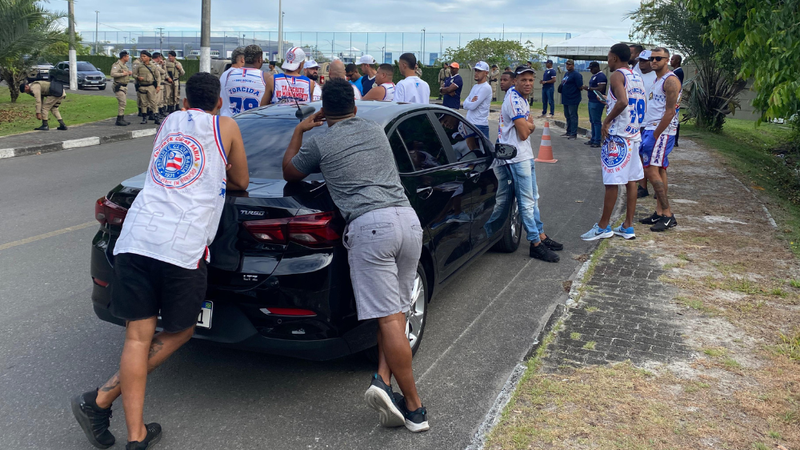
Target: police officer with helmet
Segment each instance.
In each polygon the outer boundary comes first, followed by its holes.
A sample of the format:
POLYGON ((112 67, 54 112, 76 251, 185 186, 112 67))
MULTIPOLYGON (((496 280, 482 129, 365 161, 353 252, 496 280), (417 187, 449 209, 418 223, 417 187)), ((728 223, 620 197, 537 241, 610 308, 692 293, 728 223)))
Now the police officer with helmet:
POLYGON ((128 51, 122 51, 119 55, 119 60, 115 62, 112 66, 110 74, 113 79, 113 91, 118 101, 118 115, 115 125, 120 126, 126 126, 131 124, 124 119, 127 97, 127 89, 130 78, 133 72, 127 69, 127 64, 130 58, 128 51))

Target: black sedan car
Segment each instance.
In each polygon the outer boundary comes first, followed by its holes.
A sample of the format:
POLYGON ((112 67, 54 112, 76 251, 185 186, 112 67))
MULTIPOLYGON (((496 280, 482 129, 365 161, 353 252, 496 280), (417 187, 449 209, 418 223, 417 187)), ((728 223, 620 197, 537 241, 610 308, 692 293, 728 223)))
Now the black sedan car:
MULTIPOLYGON (((78 89, 83 89, 89 87, 96 87, 100 90, 106 89, 106 79, 105 75, 89 62, 81 61, 77 61, 77 77, 78 89)), ((68 86, 70 79, 69 70, 69 61, 61 61, 54 68, 50 70, 50 79, 62 82, 68 86)))
MULTIPOLYGON (((287 183, 282 179, 281 162, 297 122, 298 106, 274 105, 248 111, 235 117, 243 135, 250 173, 250 184, 247 192, 228 192, 218 232, 210 249, 207 298, 194 337, 240 348, 315 360, 331 359, 366 350, 374 355, 376 321, 358 322, 346 253, 341 238, 345 224, 330 196, 321 174, 313 174, 302 182, 287 183)), ((460 270, 490 248, 513 253, 518 248, 522 227, 510 186, 500 186, 491 166, 495 159, 493 145, 457 113, 439 106, 357 101, 358 115, 381 124, 387 132, 404 189, 424 228, 423 250, 415 281, 413 307, 407 315, 407 335, 413 351, 418 350, 426 323, 427 302, 460 270)), ((112 251, 127 211, 146 179, 143 174, 124 181, 96 202, 96 217, 101 225, 93 240, 91 256, 92 298, 95 314, 104 321, 123 324, 109 313, 110 290, 114 282, 112 251)), ((328 127, 323 125, 306 134, 325 133, 328 127)), ((312 103, 304 109, 319 108, 321 103, 312 103)))

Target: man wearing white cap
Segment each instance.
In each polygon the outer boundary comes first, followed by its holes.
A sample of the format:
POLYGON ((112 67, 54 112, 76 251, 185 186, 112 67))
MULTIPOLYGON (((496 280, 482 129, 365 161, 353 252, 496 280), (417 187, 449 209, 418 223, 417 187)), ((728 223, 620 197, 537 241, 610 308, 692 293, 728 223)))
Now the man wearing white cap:
POLYGON ((492 90, 490 85, 487 81, 489 71, 489 67, 487 63, 483 61, 479 61, 474 68, 474 79, 476 83, 471 89, 469 94, 463 103, 463 108, 467 110, 466 120, 476 126, 488 139, 489 135, 489 127, 488 120, 490 105, 492 97, 492 90))
POLYGON ((655 71, 651 68, 649 59, 651 56, 651 50, 644 50, 637 56, 638 62, 633 71, 637 71, 641 74, 646 93, 648 96, 657 78, 655 71))
POLYGON ((317 101, 321 100, 321 88, 317 82, 319 77, 318 73, 319 67, 318 63, 312 59, 305 62, 304 66, 304 70, 305 76, 314 82, 314 89, 312 95, 312 101, 317 101))
POLYGON ((362 96, 367 94, 374 85, 377 72, 375 65, 375 59, 370 55, 362 55, 359 60, 361 71, 363 75, 361 92, 362 96))
POLYGON ((267 84, 264 95, 260 104, 263 106, 272 103, 285 103, 304 102, 312 101, 312 97, 316 83, 302 73, 306 56, 304 51, 299 47, 292 47, 287 51, 285 60, 282 66, 284 73, 274 75, 267 78, 267 84))

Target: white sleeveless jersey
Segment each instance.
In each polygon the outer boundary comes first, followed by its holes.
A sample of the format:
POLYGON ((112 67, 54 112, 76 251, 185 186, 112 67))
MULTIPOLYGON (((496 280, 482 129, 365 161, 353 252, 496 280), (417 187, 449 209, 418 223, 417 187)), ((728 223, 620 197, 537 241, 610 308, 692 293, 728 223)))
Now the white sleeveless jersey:
POLYGON ((320 101, 321 99, 321 89, 319 85, 320 84, 315 83, 314 90, 312 96, 312 101, 320 101))
POLYGON ((221 139, 218 117, 197 109, 173 112, 163 123, 155 139, 144 187, 137 196, 128 212, 113 254, 130 253, 142 255, 188 269, 196 269, 202 257, 210 261, 207 247, 213 241, 220 219, 225 199, 227 161, 221 139))
POLYGON ((245 111, 255 108, 259 106, 266 87, 261 70, 253 68, 232 68, 221 75, 221 89, 220 96, 223 100, 223 104, 219 115, 230 117, 245 111))
POLYGON ((292 76, 281 73, 274 75, 274 82, 273 95, 271 103, 285 103, 304 102, 308 102, 312 101, 311 80, 304 76, 292 76))
MULTIPOLYGON (((624 75, 624 85, 628 99, 628 106, 611 123, 608 134, 629 139, 633 141, 641 141, 641 134, 640 130, 647 108, 645 88, 640 74, 628 68, 621 68, 616 70, 624 75)), ((617 101, 613 93, 613 89, 609 89, 607 100, 607 113, 613 109, 617 101)))
MULTIPOLYGON (((644 124, 646 130, 655 130, 663 117, 667 109, 666 100, 666 94, 664 88, 664 84, 667 79, 672 76, 677 76, 671 71, 670 71, 656 81, 649 95, 647 103, 647 109, 645 117, 644 124)), ((672 136, 676 134, 679 121, 679 113, 682 90, 679 90, 676 104, 674 106, 676 114, 663 133, 668 136, 672 136)))
POLYGON ((393 83, 383 83, 379 86, 384 87, 385 91, 384 97, 382 101, 393 101, 394 97, 395 89, 395 84, 393 83))

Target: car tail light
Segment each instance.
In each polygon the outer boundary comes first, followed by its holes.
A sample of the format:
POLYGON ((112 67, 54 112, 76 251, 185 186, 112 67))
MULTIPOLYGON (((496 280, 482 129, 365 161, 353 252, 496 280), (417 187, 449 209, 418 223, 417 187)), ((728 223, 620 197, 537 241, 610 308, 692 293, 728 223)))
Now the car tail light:
POLYGON ((268 308, 261 308, 260 311, 267 315, 291 316, 298 317, 315 317, 316 313, 310 310, 294 308, 280 308, 270 307, 268 308))
POLYGON ((305 246, 315 248, 331 247, 341 238, 341 234, 334 222, 335 216, 333 212, 297 216, 288 218, 259 220, 255 221, 246 221, 242 223, 255 239, 261 242, 273 244, 285 245, 292 242, 305 246))
POLYGON ((107 224, 121 226, 126 216, 128 210, 125 208, 110 201, 104 196, 96 201, 95 208, 95 217, 102 226, 107 224))

